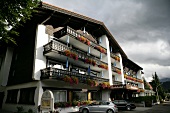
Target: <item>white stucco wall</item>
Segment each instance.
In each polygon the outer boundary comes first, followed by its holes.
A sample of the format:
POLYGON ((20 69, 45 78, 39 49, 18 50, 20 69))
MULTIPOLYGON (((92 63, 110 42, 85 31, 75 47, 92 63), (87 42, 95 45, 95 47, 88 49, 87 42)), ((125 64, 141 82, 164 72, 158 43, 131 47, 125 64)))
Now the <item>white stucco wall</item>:
MULTIPOLYGON (((140 69, 137 73, 137 78, 142 80, 142 74, 140 69)), ((143 88, 144 90, 144 83, 139 83, 138 86, 139 88, 143 88)))
POLYGON ((49 39, 48 38, 48 34, 45 33, 45 26, 43 25, 38 25, 36 33, 36 47, 35 60, 34 69, 34 73, 32 78, 35 80, 40 80, 40 76, 41 76, 40 70, 46 68, 46 58, 43 54, 44 49, 43 45, 47 44, 49 39))
POLYGON ((111 90, 102 90, 102 100, 110 101, 111 100, 110 97, 111 90))
POLYGON ((105 75, 108 80, 109 78, 109 82, 112 86, 113 85, 112 76, 111 62, 110 51, 109 41, 106 35, 102 35, 104 36, 100 37, 102 41, 101 41, 100 45, 106 48, 107 50, 107 56, 103 57, 102 60, 103 61, 108 63, 108 70, 103 71, 104 77, 105 75))
POLYGON ((118 55, 120 58, 120 63, 119 63, 121 71, 120 80, 121 83, 122 81, 122 84, 125 84, 124 74, 123 71, 123 67, 122 58, 120 53, 115 54, 118 55))

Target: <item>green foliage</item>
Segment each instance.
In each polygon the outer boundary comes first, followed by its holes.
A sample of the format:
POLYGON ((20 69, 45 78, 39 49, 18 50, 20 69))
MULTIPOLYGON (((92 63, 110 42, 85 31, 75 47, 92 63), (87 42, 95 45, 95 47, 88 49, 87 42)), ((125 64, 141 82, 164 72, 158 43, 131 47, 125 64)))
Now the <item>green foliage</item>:
POLYGON ((28 113, 33 113, 33 111, 34 110, 30 109, 29 108, 28 113))
POLYGON ((142 101, 146 102, 150 101, 153 102, 151 101, 156 102, 156 96, 142 96, 138 97, 134 97, 130 100, 136 103, 141 103, 142 101))
POLYGON ((16 28, 22 25, 21 24, 21 23, 26 22, 27 19, 30 19, 31 15, 31 14, 34 10, 32 9, 38 6, 39 0, 1 0, 0 5, 1 6, 0 11, 0 45, 7 44, 16 44, 16 39, 14 37, 20 34, 16 31, 16 28))
POLYGON ((165 95, 166 96, 164 88, 163 88, 161 83, 160 82, 158 75, 157 75, 155 71, 155 75, 151 76, 153 77, 152 83, 151 81, 151 84, 153 88, 153 89, 156 93, 156 95, 158 90, 158 95, 162 97, 161 98, 165 99, 165 95))
POLYGON ((150 87, 145 79, 146 78, 143 78, 144 84, 144 88, 148 90, 150 90, 150 87))
POLYGON ((21 106, 19 107, 18 105, 17 109, 17 113, 22 113, 24 110, 23 106, 21 106))

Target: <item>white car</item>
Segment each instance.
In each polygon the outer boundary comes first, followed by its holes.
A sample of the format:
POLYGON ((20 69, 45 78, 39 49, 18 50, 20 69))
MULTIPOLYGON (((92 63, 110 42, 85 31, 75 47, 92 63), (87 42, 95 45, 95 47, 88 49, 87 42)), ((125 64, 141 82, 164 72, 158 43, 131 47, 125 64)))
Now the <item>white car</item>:
POLYGON ((97 101, 95 102, 94 102, 88 105, 82 106, 79 108, 79 112, 85 113, 96 112, 97 113, 101 112, 104 113, 102 112, 107 113, 117 113, 118 112, 118 108, 117 107, 113 102, 109 101, 97 101))

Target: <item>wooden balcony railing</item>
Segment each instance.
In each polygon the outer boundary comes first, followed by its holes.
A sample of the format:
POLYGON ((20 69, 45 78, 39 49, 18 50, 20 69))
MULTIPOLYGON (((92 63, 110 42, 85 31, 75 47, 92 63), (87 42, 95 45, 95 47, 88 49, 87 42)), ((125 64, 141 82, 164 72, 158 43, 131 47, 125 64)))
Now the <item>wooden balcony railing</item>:
POLYGON ((143 83, 143 80, 136 78, 135 78, 131 76, 129 76, 125 74, 124 77, 129 80, 141 83, 143 83))
MULTIPOLYGON (((75 54, 78 58, 78 60, 80 60, 86 63, 88 63, 92 65, 97 65, 99 67, 103 65, 105 66, 104 69, 107 69, 108 68, 108 64, 102 61, 96 57, 88 55, 85 53, 79 50, 77 50, 70 48, 63 44, 57 41, 52 41, 48 43, 49 44, 44 45, 44 54, 45 54, 52 51, 58 52, 60 54, 67 56, 66 52, 74 53, 74 56, 75 54), (87 61, 88 60, 90 61, 87 61)), ((101 68, 103 68, 102 66, 101 68)))
POLYGON ((63 80, 63 79, 66 75, 72 77, 70 76, 74 76, 78 78, 79 80, 79 82, 84 83, 86 83, 84 82, 88 79, 97 81, 98 83, 107 82, 110 80, 108 79, 95 76, 88 75, 79 73, 77 72, 73 72, 66 70, 65 70, 54 68, 49 67, 49 68, 42 69, 41 72, 41 79, 50 78, 52 79, 63 80))
POLYGON ((82 34, 79 33, 75 30, 67 26, 68 27, 65 27, 62 29, 54 33, 54 36, 58 38, 63 37, 61 36, 69 35, 76 39, 77 40, 78 40, 83 43, 89 46, 90 46, 95 49, 105 54, 107 54, 107 49, 98 44, 82 35, 82 34))
POLYGON ((112 71, 117 73, 121 75, 121 69, 120 69, 116 67, 112 66, 112 71))
POLYGON ((113 84, 115 85, 111 86, 111 89, 125 89, 136 90, 140 89, 136 86, 134 86, 127 84, 113 84))
POLYGON ((117 61, 120 62, 120 57, 113 53, 110 53, 111 57, 117 61))

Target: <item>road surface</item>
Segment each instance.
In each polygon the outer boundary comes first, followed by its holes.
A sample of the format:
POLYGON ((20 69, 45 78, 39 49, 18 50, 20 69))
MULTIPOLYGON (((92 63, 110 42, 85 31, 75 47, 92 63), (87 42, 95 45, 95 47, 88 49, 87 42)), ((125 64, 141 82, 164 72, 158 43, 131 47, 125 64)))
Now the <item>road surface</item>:
POLYGON ((170 113, 170 101, 168 101, 164 102, 164 103, 159 105, 155 105, 151 107, 138 107, 135 109, 131 111, 120 111, 119 109, 119 113, 170 113))

